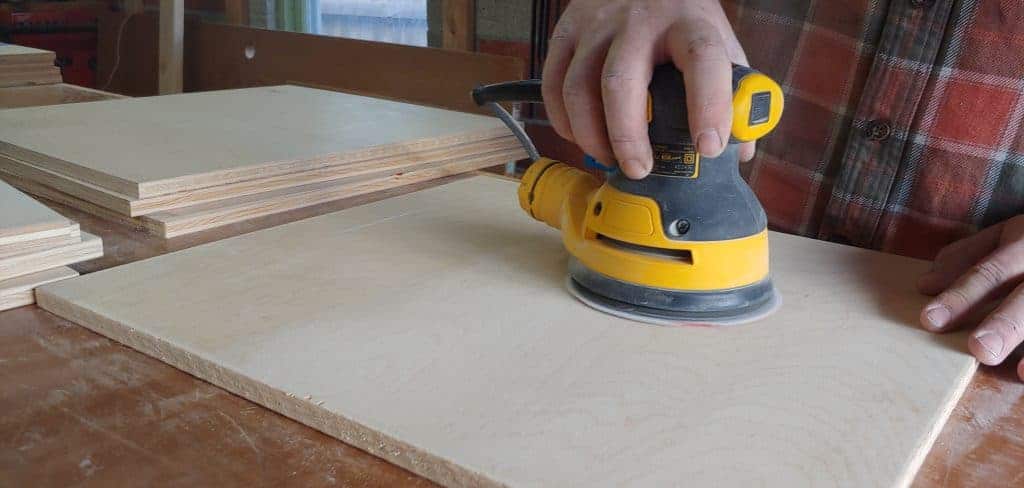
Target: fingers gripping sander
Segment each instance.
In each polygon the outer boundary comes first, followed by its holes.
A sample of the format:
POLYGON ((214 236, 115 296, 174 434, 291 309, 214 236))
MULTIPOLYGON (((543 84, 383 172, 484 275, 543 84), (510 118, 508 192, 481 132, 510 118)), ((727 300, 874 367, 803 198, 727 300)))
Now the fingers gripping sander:
POLYGON ((497 101, 541 102, 539 79, 483 86, 473 92, 476 103, 489 105, 519 137, 535 160, 523 176, 518 192, 521 207, 534 218, 562 231, 564 244, 570 255, 568 288, 578 299, 597 309, 634 320, 667 325, 686 323, 738 324, 755 320, 773 311, 780 301, 770 278, 767 221, 762 205, 739 174, 738 143, 759 139, 775 128, 783 111, 783 97, 780 87, 767 76, 745 67, 733 66, 733 130, 725 151, 718 158, 701 158, 688 125, 685 89, 682 74, 671 64, 656 67, 649 90, 648 105, 649 134, 654 154, 653 170, 642 180, 630 180, 619 172, 611 173, 604 184, 588 173, 540 156, 521 128, 497 101))

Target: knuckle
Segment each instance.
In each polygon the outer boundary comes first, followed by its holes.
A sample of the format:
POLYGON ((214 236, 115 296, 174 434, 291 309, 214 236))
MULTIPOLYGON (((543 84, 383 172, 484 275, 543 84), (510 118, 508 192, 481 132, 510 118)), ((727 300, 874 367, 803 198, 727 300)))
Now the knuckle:
POLYGON ((571 82, 567 82, 566 86, 562 91, 562 95, 563 99, 567 105, 577 105, 585 101, 587 97, 586 92, 578 87, 579 83, 571 82))
POLYGON ((621 72, 615 71, 608 71, 603 74, 601 78, 601 86, 604 91, 612 93, 621 93, 627 91, 634 83, 636 79, 621 72))
POLYGON ((993 288, 1002 284, 1006 278, 1006 274, 1005 267, 996 261, 992 260, 988 260, 978 264, 972 268, 972 274, 980 282, 979 284, 988 288, 993 288))
MULTIPOLYGON (((631 155, 639 151, 639 139, 631 134, 620 132, 609 132, 609 141, 615 148, 617 153, 627 153, 631 155)), ((625 154, 619 154, 620 157, 625 154)))
POLYGON ((576 27, 570 16, 563 16, 561 20, 556 25, 551 37, 551 42, 558 42, 569 41, 575 37, 576 27))
POLYGON ((1024 321, 1020 317, 1003 312, 997 312, 992 315, 992 320, 996 323, 995 327, 999 329, 1005 337, 1006 336, 1020 339, 1024 334, 1024 321))
POLYGON ((690 58, 696 62, 716 61, 726 59, 724 53, 715 42, 706 38, 700 38, 689 42, 687 46, 687 52, 690 58))
POLYGON ((941 294, 938 301, 946 305, 953 310, 957 310, 966 308, 970 304, 970 300, 961 288, 950 288, 941 294))

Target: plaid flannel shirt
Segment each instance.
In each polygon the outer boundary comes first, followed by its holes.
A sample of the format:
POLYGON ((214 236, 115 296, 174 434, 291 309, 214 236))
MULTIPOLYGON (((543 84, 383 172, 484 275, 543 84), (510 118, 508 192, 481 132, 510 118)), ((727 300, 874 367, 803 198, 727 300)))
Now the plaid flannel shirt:
POLYGON ((931 259, 943 245, 1024 211, 1024 0, 725 0, 721 1, 753 66, 780 81, 786 94, 786 112, 776 132, 759 142, 758 156, 741 169, 766 208, 771 226, 777 230, 931 259))

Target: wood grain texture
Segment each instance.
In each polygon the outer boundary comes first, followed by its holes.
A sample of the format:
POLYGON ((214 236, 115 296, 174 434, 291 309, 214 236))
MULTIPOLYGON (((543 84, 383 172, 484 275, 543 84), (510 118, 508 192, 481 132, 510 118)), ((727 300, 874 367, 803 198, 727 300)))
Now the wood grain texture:
POLYGON ((517 151, 509 160, 514 160, 526 156, 520 145, 512 135, 506 134, 498 137, 437 148, 409 148, 408 152, 396 156, 354 161, 318 169, 244 181, 146 198, 135 199, 74 178, 63 175, 12 157, 0 155, 0 172, 47 186, 77 198, 108 209, 123 215, 132 217, 282 189, 330 181, 340 182, 349 178, 380 177, 402 172, 426 164, 435 164, 446 160, 475 157, 498 150, 517 151))
POLYGON ((34 86, 27 86, 0 88, 0 109, 4 109, 65 104, 72 103, 79 103, 124 98, 122 95, 61 83, 34 86))
POLYGON ((133 198, 143 198, 326 167, 364 159, 401 155, 413 149, 430 149, 507 135, 507 130, 498 119, 296 86, 280 86, 107 101, 100 103, 25 108, 0 111, 0 153, 133 198))
POLYGON ((78 276, 77 272, 67 267, 60 267, 0 282, 0 311, 2 311, 35 303, 34 291, 38 286, 78 276))
POLYGON ((469 51, 475 50, 476 38, 476 0, 442 0, 442 44, 444 48, 451 49, 469 51))
POLYGON ((956 336, 935 337, 913 326, 924 299, 915 293, 912 281, 924 263, 795 237, 773 235, 773 268, 786 304, 775 316, 757 325, 725 329, 648 327, 609 317, 579 305, 563 291, 565 256, 556 233, 523 215, 515 204, 514 183, 477 178, 172 254, 41 288, 37 298, 43 307, 434 480, 453 485, 670 484, 684 478, 691 484, 857 486, 906 485, 976 365, 956 336))
POLYGON ((460 158, 438 164, 424 164, 405 172, 383 176, 375 175, 347 178, 341 181, 329 181, 257 194, 146 215, 140 219, 145 227, 163 238, 172 238, 221 227, 229 224, 323 203, 464 173, 513 161, 521 156, 521 149, 497 151, 469 158, 460 158))
POLYGON ((14 243, 27 241, 59 235, 66 232, 75 224, 27 195, 0 180, 0 246, 14 243))
POLYGON ((358 488, 430 488, 436 485, 411 473, 96 334, 31 305, 0 313, 0 452, 0 485, 7 487, 62 488, 72 486, 90 487, 251 488, 255 487, 358 488))
POLYGON ((6 280, 84 261, 102 256, 103 252, 102 242, 100 238, 83 232, 79 241, 70 244, 47 248, 36 251, 14 255, 0 261, 0 281, 6 280))

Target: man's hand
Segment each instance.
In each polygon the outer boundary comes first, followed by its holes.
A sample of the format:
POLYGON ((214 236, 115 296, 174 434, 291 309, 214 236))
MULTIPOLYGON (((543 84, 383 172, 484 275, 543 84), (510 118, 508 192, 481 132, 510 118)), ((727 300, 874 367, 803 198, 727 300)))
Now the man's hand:
MULTIPOLYGON (((1024 244, 1024 216, 1018 216, 988 228, 975 235, 953 243, 946 247, 938 254, 930 272, 921 277, 919 288, 924 293, 938 296, 922 310, 921 323, 929 330, 946 332, 981 322, 970 337, 968 346, 973 355, 984 364, 993 365, 1001 363, 1024 339, 1024 244)), ((1017 365, 1018 376, 1024 379, 1024 360, 1017 365)))
MULTIPOLYGON (((647 130, 647 91, 654 67, 670 60, 684 73, 690 126, 699 152, 708 157, 719 156, 730 138, 732 114, 731 63, 747 65, 747 60, 717 0, 577 0, 571 3, 559 21, 551 40, 543 74, 543 92, 546 111, 555 130, 565 139, 576 142, 582 149, 605 164, 619 163, 625 176, 639 180, 650 172, 653 162, 647 130)), ((751 143, 741 146, 740 157, 745 161, 753 157, 754 147, 751 143)))

